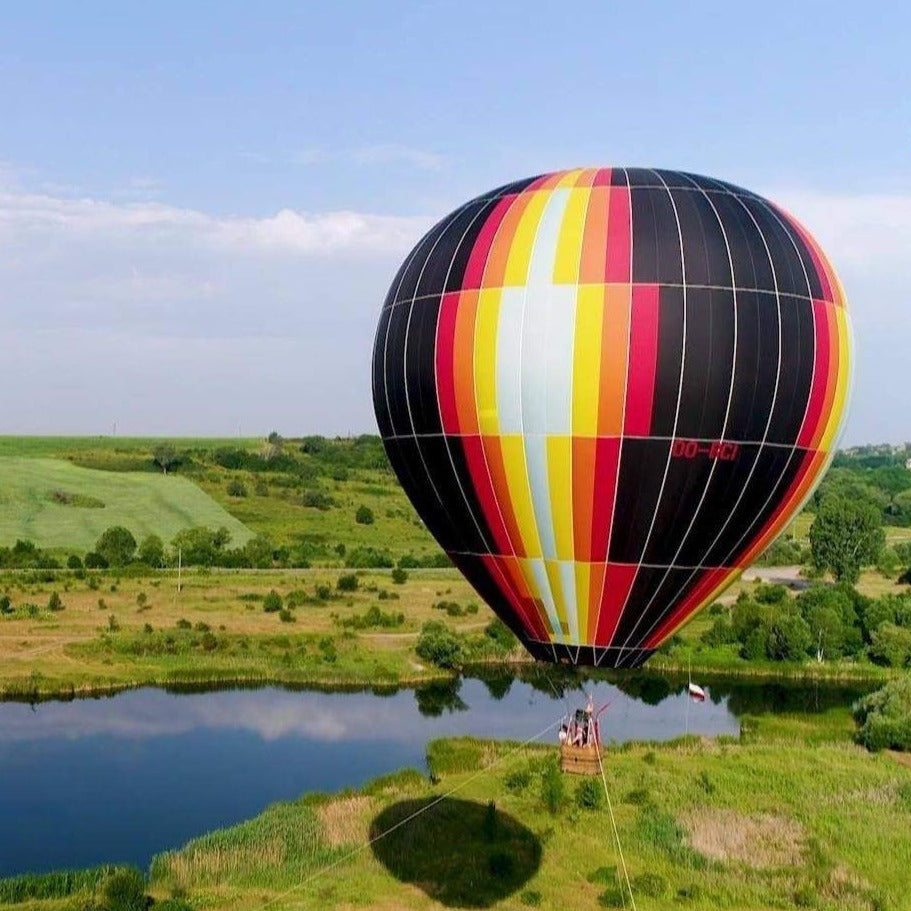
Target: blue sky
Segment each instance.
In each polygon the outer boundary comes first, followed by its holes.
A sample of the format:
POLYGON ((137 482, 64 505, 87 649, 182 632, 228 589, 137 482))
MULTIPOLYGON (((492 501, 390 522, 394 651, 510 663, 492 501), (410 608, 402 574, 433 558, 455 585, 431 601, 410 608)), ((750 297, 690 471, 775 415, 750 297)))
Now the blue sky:
POLYGON ((833 3, 262 3, 219 3, 31 3, 5 6, 0 25, 0 303, 5 313, 0 384, 29 389, 0 416, 0 432, 106 432, 115 420, 123 433, 348 432, 374 429, 369 392, 369 351, 378 308, 396 265, 428 224, 470 196, 519 176, 582 164, 658 165, 712 174, 767 194, 802 218, 829 251, 846 284, 857 332, 857 387, 846 442, 911 439, 903 369, 909 337, 905 291, 911 278, 911 56, 907 52, 911 14, 897 4, 888 9, 833 3))

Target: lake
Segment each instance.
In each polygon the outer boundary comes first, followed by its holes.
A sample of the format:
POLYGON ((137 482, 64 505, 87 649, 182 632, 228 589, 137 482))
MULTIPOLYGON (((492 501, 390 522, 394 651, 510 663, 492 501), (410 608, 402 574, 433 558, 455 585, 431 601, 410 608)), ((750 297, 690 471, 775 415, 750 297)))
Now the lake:
MULTIPOLYGON (((328 692, 291 690, 272 687, 184 693, 148 688, 124 692, 113 697, 37 703, 0 703, 0 876, 109 862, 129 862, 145 868, 154 853, 180 845, 192 837, 255 815, 271 802, 293 798, 306 791, 355 787, 376 776, 407 766, 425 769, 425 742, 438 736, 467 735, 525 740, 586 699, 578 688, 564 692, 551 675, 522 680, 502 675, 393 691, 328 692)), ((830 688, 725 683, 707 687, 710 699, 698 705, 687 698, 686 682, 640 673, 586 684, 598 704, 611 703, 602 719, 602 737, 619 741, 668 739, 685 734, 737 734, 742 714, 782 710, 810 712, 856 699, 857 691, 830 688)), ((555 730, 542 739, 556 743, 555 730)))

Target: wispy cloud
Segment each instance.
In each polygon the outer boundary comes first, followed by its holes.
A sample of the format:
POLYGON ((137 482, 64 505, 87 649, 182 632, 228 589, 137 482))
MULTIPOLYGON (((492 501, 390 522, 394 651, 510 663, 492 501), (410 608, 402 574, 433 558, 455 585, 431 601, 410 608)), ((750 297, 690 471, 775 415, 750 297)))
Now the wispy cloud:
POLYGON ((334 150, 318 148, 308 148, 293 152, 271 153, 245 151, 240 153, 242 158, 263 165, 281 165, 312 166, 334 164, 353 166, 406 165, 423 171, 439 171, 444 169, 449 162, 449 157, 433 151, 395 143, 377 143, 348 149, 334 150))

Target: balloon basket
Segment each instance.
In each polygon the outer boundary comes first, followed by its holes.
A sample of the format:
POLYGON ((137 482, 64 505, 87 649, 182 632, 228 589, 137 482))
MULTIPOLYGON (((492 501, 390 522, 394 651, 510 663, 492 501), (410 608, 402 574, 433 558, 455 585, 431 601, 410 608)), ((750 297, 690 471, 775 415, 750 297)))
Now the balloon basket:
POLYGON ((601 759, 602 755, 600 745, 596 744, 581 746, 565 744, 560 747, 561 755, 561 770, 565 773, 582 775, 597 776, 601 775, 601 759))

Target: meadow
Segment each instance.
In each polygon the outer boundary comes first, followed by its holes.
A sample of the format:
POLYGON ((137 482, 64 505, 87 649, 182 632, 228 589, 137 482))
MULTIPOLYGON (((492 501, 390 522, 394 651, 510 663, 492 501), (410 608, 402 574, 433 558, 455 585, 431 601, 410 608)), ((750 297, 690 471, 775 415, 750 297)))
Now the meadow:
POLYGON ((170 541, 179 531, 196 526, 226 527, 237 545, 245 543, 253 535, 246 526, 187 478, 148 472, 113 472, 81 467, 66 460, 42 457, 0 456, 0 542, 12 543, 19 539, 29 540, 46 549, 82 553, 89 551, 106 528, 116 525, 127 527, 138 541, 152 533, 170 541))
MULTIPOLYGON (((496 908, 507 910, 630 907, 630 890, 637 908, 754 909, 804 907, 832 911, 885 911, 911 908, 906 878, 911 858, 911 769, 888 753, 870 754, 851 742, 853 724, 846 708, 811 715, 766 715, 745 719, 741 736, 712 739, 689 737, 666 743, 635 743, 604 749, 607 805, 601 779, 559 775, 551 725, 536 743, 489 742, 466 738, 431 742, 427 752, 428 773, 406 769, 356 789, 334 794, 308 794, 295 801, 274 804, 252 820, 201 836, 152 860, 147 889, 157 901, 209 909, 373 909, 496 908), (611 816, 616 822, 622 860, 613 835, 611 816)), ((81 907, 90 895, 82 881, 88 876, 67 883, 17 882, 16 896, 36 895, 25 907, 42 911, 81 907), (60 897, 38 900, 55 884, 60 897)))

